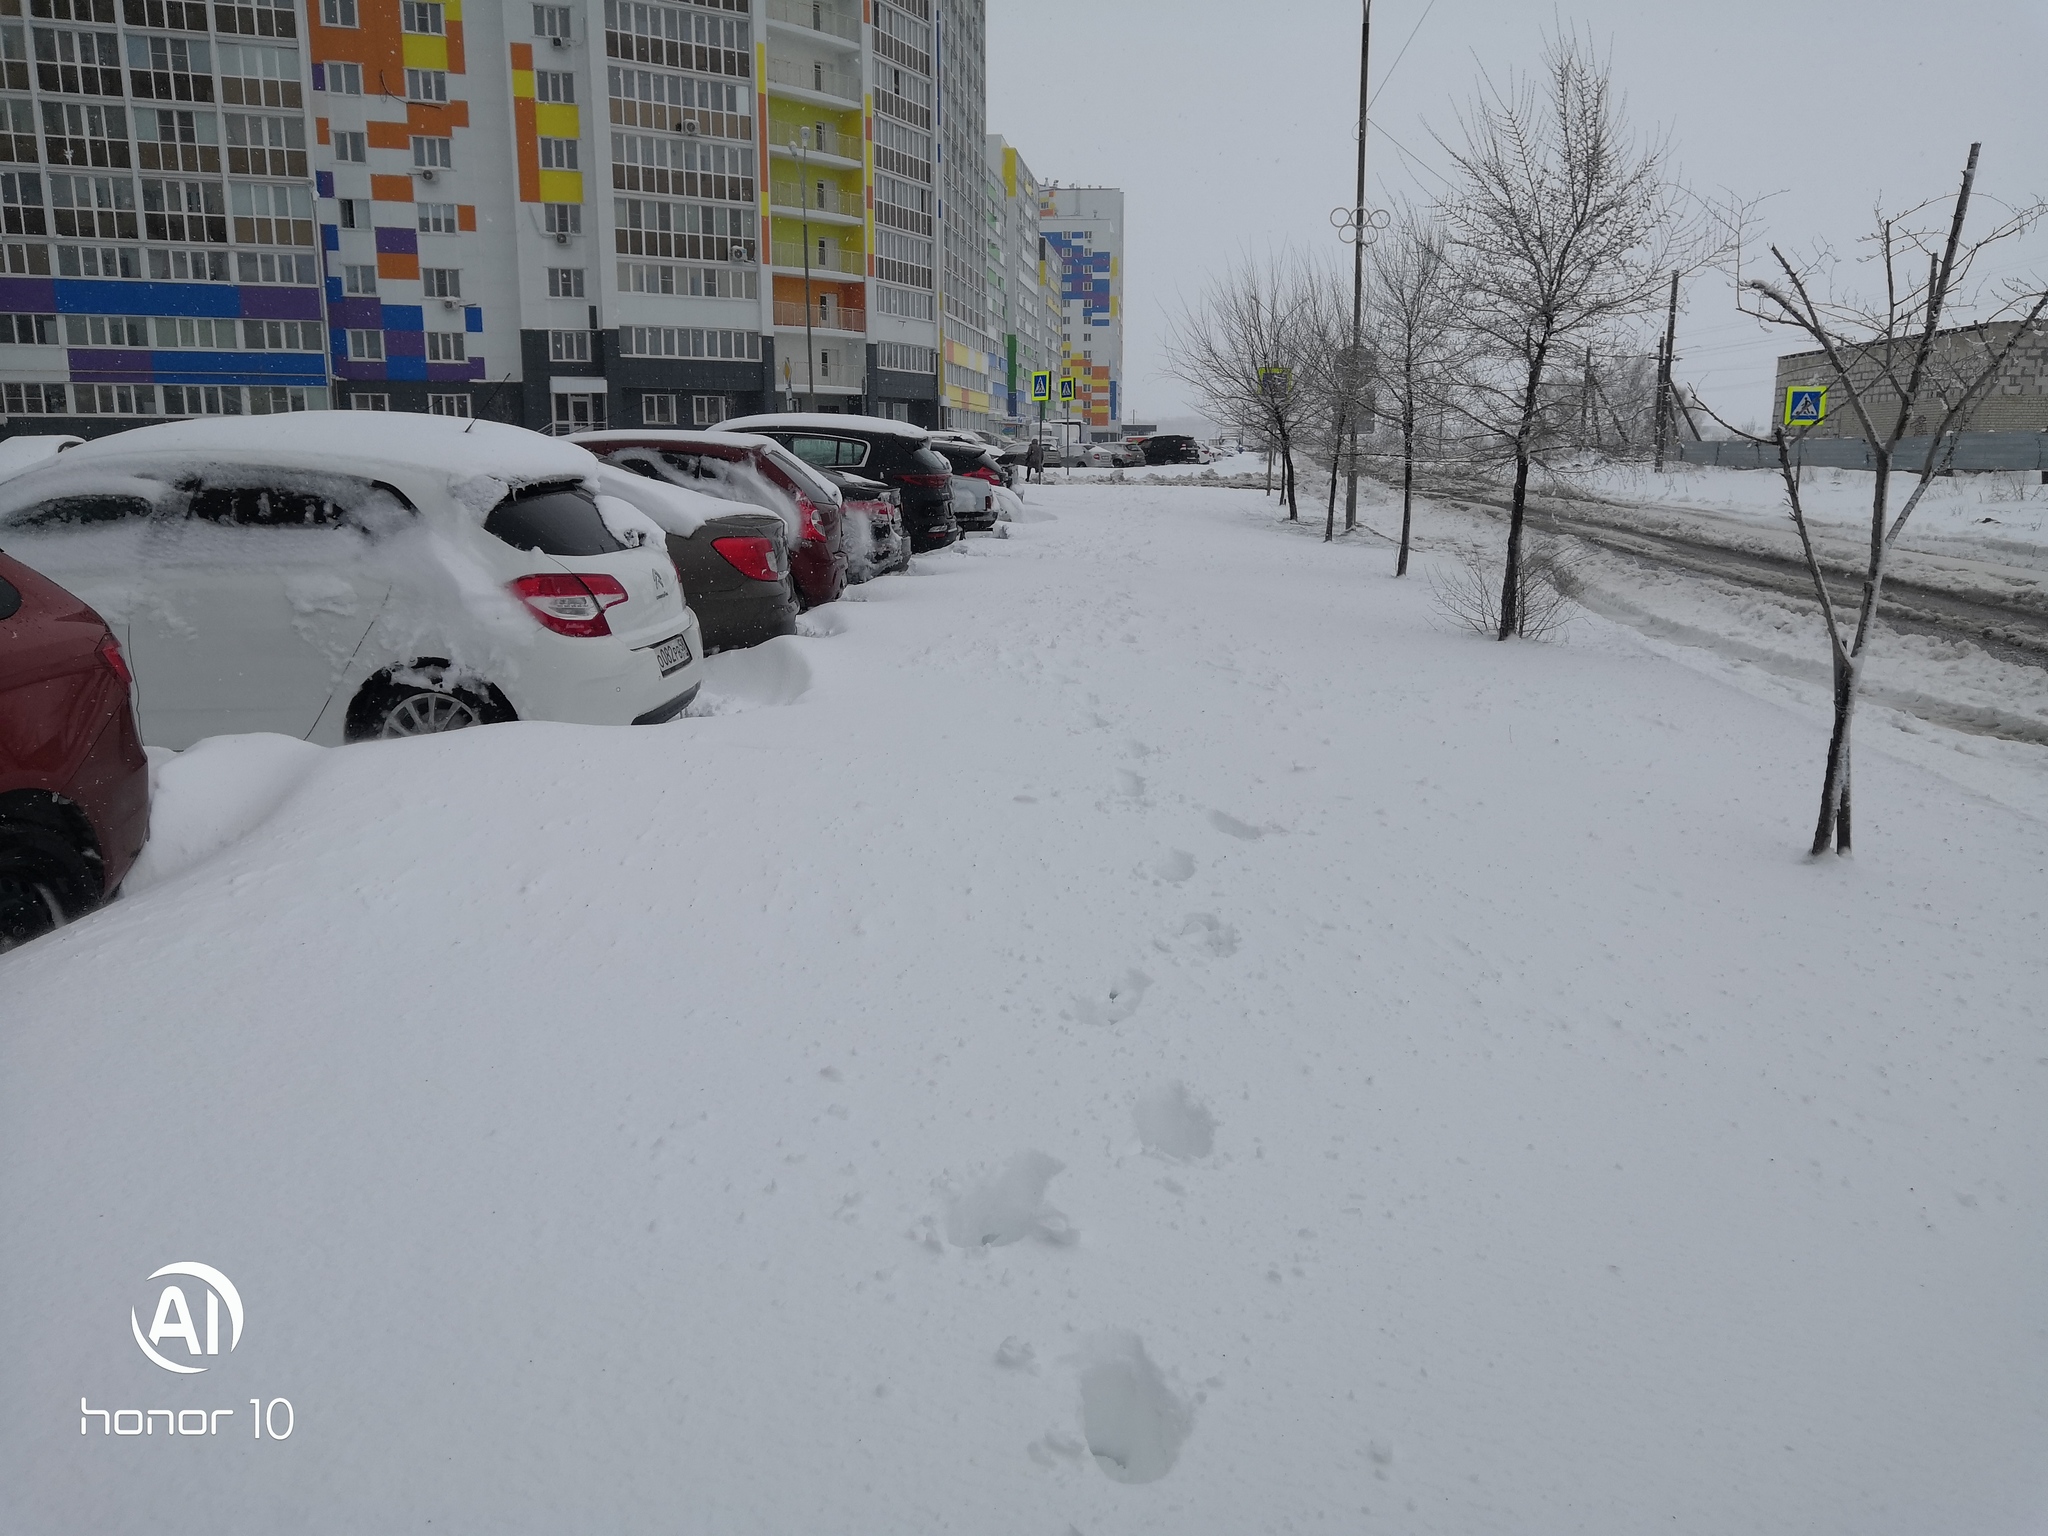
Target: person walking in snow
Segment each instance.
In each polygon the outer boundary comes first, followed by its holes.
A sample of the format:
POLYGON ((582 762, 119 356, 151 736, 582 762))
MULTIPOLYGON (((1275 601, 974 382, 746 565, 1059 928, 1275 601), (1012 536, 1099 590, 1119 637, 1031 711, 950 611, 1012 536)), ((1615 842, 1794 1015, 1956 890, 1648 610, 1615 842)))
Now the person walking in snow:
POLYGON ((1027 483, 1034 478, 1043 484, 1043 473, 1045 461, 1045 446, 1042 438, 1034 438, 1028 448, 1026 457, 1027 483))

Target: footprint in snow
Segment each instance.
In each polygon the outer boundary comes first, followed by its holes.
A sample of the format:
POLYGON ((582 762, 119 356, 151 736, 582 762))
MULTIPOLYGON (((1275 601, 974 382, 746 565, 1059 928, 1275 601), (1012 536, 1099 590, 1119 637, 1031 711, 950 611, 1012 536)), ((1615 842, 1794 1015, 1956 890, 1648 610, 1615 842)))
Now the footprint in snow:
POLYGON ((1012 1158, 1000 1173, 983 1179, 955 1193, 949 1203, 945 1221, 948 1240, 964 1250, 1010 1245, 1029 1237, 1060 1245, 1073 1242, 1077 1235, 1064 1216, 1044 1203, 1049 1182, 1064 1166, 1044 1152, 1026 1151, 1012 1158))
POLYGON ((1178 934, 1197 949, 1219 958, 1229 957, 1237 951, 1240 942, 1238 933, 1234 926, 1223 922, 1213 913, 1193 913, 1188 915, 1178 934))
POLYGON ((1158 1481, 1170 1471, 1193 1426, 1193 1407, 1168 1382, 1135 1333, 1118 1329, 1095 1334, 1081 1350, 1080 1386, 1083 1433, 1089 1453, 1107 1476, 1120 1483, 1140 1484, 1158 1481))
POLYGON ((1134 1102, 1132 1114, 1138 1134, 1147 1151, 1176 1161, 1189 1161, 1208 1157, 1214 1148, 1216 1121, 1211 1111, 1190 1095, 1184 1084, 1173 1080, 1152 1090, 1134 1102))
POLYGON ((1208 819, 1216 829, 1236 838, 1249 841, 1259 839, 1266 835, 1266 830, 1242 821, 1221 811, 1211 810, 1208 819))
POLYGON ((1121 1023, 1136 1011, 1152 979, 1133 968, 1111 983, 1104 996, 1077 996, 1073 1002, 1073 1015, 1083 1023, 1111 1026, 1121 1023))
POLYGON ((1164 882, 1177 884, 1185 882, 1196 872, 1196 862, 1191 854, 1179 849, 1170 849, 1151 862, 1149 870, 1153 877, 1164 882))

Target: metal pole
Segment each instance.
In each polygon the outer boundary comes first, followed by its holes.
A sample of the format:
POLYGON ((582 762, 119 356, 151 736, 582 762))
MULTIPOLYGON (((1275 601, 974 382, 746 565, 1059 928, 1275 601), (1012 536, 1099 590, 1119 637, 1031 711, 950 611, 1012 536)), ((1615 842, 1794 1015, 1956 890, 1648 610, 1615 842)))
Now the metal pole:
POLYGON ((799 129, 799 139, 792 140, 791 147, 799 161, 802 183, 799 189, 804 213, 801 220, 805 302, 805 326, 808 388, 807 409, 815 412, 815 348, 813 338, 813 301, 807 212, 811 193, 808 166, 808 147, 810 128, 799 129))
MULTIPOLYGON (((1347 371, 1347 396, 1358 394, 1362 380, 1362 314, 1364 231, 1368 105, 1368 75, 1372 0, 1364 0, 1357 134, 1355 216, 1359 221, 1358 238, 1354 244, 1354 286, 1350 365, 1347 371)), ((1345 409, 1349 415, 1349 459, 1345 511, 1346 532, 1357 527, 1358 457, 1358 427, 1356 401, 1347 397, 1345 409)))

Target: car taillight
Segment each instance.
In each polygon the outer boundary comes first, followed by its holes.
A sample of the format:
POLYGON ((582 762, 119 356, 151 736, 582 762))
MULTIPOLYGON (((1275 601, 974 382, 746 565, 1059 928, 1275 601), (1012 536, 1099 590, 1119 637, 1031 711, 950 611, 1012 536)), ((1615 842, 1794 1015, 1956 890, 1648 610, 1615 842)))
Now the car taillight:
POLYGON ((523 601, 539 623, 557 634, 581 637, 608 636, 611 632, 605 611, 629 599, 623 585, 610 575, 559 573, 522 576, 509 584, 511 592, 523 601))
POLYGON ((732 566, 751 579, 763 581, 775 581, 781 578, 775 563, 773 542, 765 537, 735 537, 714 539, 711 546, 732 566))
POLYGON ((992 485, 998 485, 1002 483, 995 471, 983 466, 970 469, 964 472, 967 476, 983 480, 992 485))
POLYGON ((949 473, 903 472, 895 476, 897 483, 902 485, 930 489, 947 487, 951 477, 949 473))
POLYGON ((103 635, 97 648, 99 657, 125 688, 133 685, 132 673, 116 638, 110 632, 103 635))
POLYGON ((817 506, 807 497, 799 493, 796 499, 800 525, 800 538, 812 541, 823 542, 826 536, 819 522, 817 506))

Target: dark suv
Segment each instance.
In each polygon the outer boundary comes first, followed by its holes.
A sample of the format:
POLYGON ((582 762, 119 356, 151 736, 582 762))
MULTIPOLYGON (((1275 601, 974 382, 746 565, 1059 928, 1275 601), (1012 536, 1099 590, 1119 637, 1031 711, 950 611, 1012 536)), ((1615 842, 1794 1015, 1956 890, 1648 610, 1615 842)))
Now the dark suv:
POLYGON ((926 552, 954 543, 962 533, 953 509, 951 464, 932 448, 928 432, 921 428, 886 418, 818 413, 771 413, 720 422, 721 431, 758 434, 780 443, 804 461, 819 468, 853 470, 898 491, 905 526, 914 552, 926 552))

